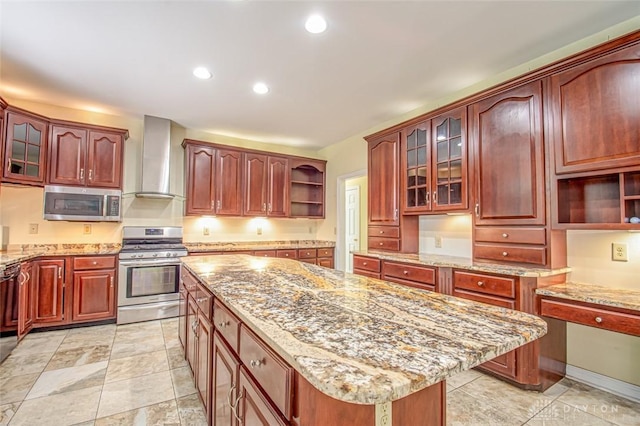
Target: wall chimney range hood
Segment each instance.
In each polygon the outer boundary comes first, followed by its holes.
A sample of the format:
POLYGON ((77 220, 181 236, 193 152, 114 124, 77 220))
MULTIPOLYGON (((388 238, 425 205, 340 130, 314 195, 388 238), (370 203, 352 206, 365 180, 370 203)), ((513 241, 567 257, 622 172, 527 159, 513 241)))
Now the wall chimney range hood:
POLYGON ((141 172, 142 170, 141 183, 141 190, 135 193, 136 198, 172 199, 175 195, 170 193, 170 143, 171 121, 167 119, 144 115, 144 127, 141 172))

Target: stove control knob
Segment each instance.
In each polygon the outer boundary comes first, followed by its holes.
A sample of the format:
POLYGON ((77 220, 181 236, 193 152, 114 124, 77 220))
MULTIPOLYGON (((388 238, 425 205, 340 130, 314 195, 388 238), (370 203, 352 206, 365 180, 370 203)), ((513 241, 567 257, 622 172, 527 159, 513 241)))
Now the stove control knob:
POLYGON ((177 257, 178 255, 178 253, 172 253, 171 257, 172 256, 173 257, 177 257))
POLYGON ((145 256, 142 254, 138 254, 137 256, 138 258, 142 258, 145 256))
POLYGON ((158 253, 154 253, 153 252, 152 257, 156 258, 154 257, 158 257, 158 253))

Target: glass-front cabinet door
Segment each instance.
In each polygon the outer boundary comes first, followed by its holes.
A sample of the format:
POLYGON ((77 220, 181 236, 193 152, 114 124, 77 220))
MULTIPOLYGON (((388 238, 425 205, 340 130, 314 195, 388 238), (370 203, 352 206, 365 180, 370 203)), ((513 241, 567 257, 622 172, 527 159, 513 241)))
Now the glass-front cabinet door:
POLYGON ((466 136, 466 111, 463 107, 449 112, 432 119, 432 144, 433 148, 432 175, 432 189, 431 202, 433 211, 446 210, 466 209, 468 205, 467 198, 467 169, 466 136))
POLYGON ((403 137, 403 156, 402 160, 403 164, 402 170, 404 171, 403 181, 403 186, 405 190, 404 197, 404 212, 417 212, 428 211, 431 207, 430 178, 431 174, 429 165, 430 163, 430 128, 429 121, 427 121, 404 129, 402 133, 403 137))
POLYGON ((44 164, 46 145, 47 123, 30 116, 17 113, 9 112, 6 124, 7 128, 3 174, 4 180, 40 185, 44 183, 44 164))

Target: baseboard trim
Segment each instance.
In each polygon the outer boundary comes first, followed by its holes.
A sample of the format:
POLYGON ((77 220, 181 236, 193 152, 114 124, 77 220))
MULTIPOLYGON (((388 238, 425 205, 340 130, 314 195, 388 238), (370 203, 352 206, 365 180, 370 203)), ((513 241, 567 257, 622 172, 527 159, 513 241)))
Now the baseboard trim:
POLYGON ((572 365, 566 364, 566 377, 577 381, 622 397, 638 402, 640 402, 640 386, 629 383, 587 370, 572 365))

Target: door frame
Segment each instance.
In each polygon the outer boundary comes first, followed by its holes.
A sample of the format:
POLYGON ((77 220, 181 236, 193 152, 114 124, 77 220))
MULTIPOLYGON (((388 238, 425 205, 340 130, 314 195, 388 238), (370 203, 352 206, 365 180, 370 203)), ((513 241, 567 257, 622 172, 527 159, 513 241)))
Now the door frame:
MULTIPOLYGON (((361 169, 356 171, 341 175, 337 177, 337 198, 336 231, 336 256, 335 254, 336 263, 335 268, 342 271, 345 270, 346 249, 345 244, 345 223, 346 207, 345 203, 346 191, 346 180, 367 176, 367 169, 361 169)), ((361 209, 367 207, 361 205, 361 209)))
MULTIPOLYGON (((361 238, 361 234, 360 229, 361 225, 360 221, 361 213, 360 193, 361 191, 360 186, 345 186, 345 229, 344 238, 345 250, 349 245, 348 236, 346 224, 348 222, 347 211, 347 199, 346 195, 348 191, 354 191, 357 196, 357 212, 356 221, 357 227, 356 234, 358 238, 357 240, 357 246, 360 247, 361 238)), ((353 272, 352 271, 347 271, 347 266, 349 263, 349 254, 346 249, 344 255, 345 268, 344 268, 346 272, 353 272)))

